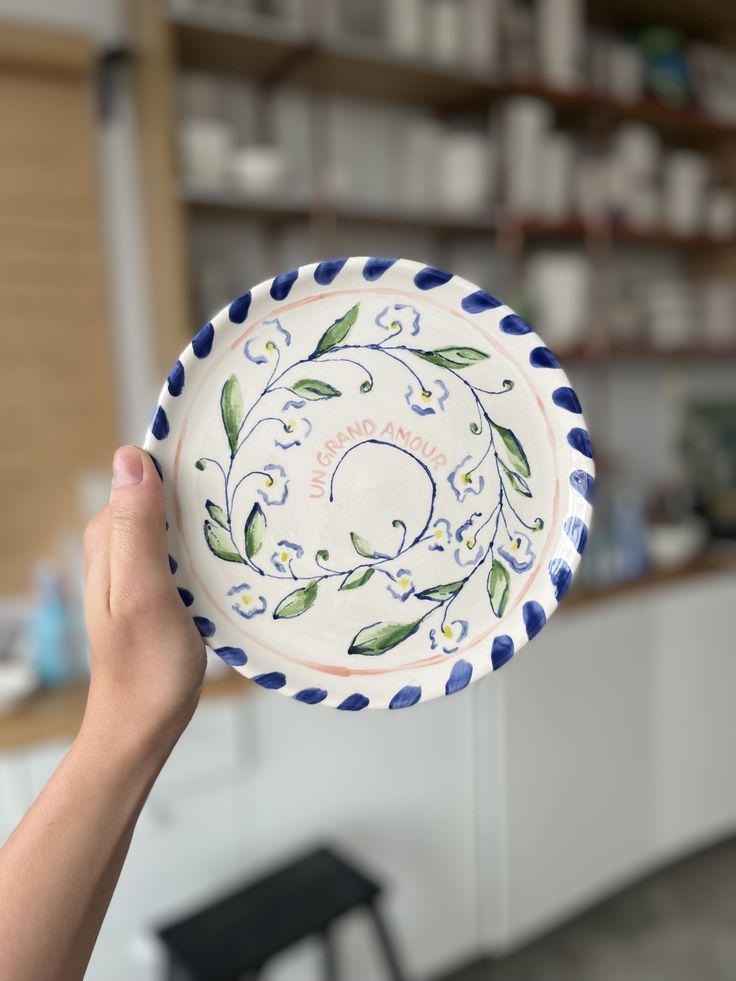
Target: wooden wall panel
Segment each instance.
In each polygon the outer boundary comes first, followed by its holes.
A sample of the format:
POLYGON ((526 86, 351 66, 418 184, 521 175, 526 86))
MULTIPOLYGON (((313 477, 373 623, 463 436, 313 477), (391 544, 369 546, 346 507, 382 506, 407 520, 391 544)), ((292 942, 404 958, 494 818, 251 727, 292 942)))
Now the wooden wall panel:
POLYGON ((105 308, 94 128, 93 52, 86 40, 12 28, 15 44, 0 44, 0 378, 0 593, 25 589, 34 560, 54 550, 59 532, 80 522, 77 510, 77 481, 81 471, 108 465, 113 444, 113 398, 105 308))

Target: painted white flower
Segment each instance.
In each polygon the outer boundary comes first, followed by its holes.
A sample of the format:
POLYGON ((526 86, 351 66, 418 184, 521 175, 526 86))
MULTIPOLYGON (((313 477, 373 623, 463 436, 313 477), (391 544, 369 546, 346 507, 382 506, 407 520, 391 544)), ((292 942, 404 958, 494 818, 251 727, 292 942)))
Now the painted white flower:
POLYGON ((412 410, 421 416, 433 414, 439 411, 444 411, 444 404, 448 397, 448 388, 440 379, 436 379, 431 389, 420 389, 412 385, 408 386, 405 396, 405 400, 412 410))
POLYGON ((436 551, 444 551, 445 547, 451 543, 452 538, 450 522, 446 519, 440 518, 433 523, 430 538, 429 550, 436 551))
POLYGON ((292 399, 285 403, 282 410, 284 414, 283 423, 284 432, 275 439, 275 444, 282 449, 288 449, 294 446, 299 446, 310 434, 312 430, 312 424, 306 416, 301 416, 299 410, 303 409, 306 403, 304 400, 296 400, 292 399))
POLYGON ((257 494, 269 505, 283 505, 288 495, 288 481, 285 469, 281 466, 276 464, 266 464, 261 471, 255 472, 261 486, 257 487, 257 494))
POLYGON ((420 315, 418 310, 413 306, 401 303, 386 306, 376 317, 375 321, 376 325, 385 330, 397 335, 406 330, 413 336, 419 333, 420 325, 420 315))
POLYGON ((462 566, 474 566, 482 559, 484 550, 479 544, 476 534, 475 526, 477 519, 481 517, 481 512, 475 512, 455 531, 455 539, 459 543, 454 552, 455 561, 462 566))
POLYGON ((228 590, 227 596, 231 598, 231 608, 243 618, 248 619, 265 612, 267 604, 264 596, 257 594, 251 585, 247 583, 242 583, 239 585, 235 586, 228 590))
POLYGON ((275 363, 279 357, 279 342, 288 347, 291 342, 291 334, 281 324, 278 318, 262 322, 264 327, 274 326, 276 331, 280 336, 275 339, 262 337, 252 338, 245 342, 244 351, 246 358, 256 364, 275 363))
POLYGON ((403 568, 398 570, 395 574, 391 574, 392 581, 387 586, 389 592, 398 600, 404 602, 415 592, 415 587, 411 571, 403 568))
POLYGON ((439 648, 446 654, 450 654, 457 651, 461 642, 464 640, 468 632, 468 622, 465 620, 455 620, 450 622, 446 622, 442 627, 432 629, 429 635, 430 643, 433 650, 439 648))
POLYGON ((303 553, 303 548, 298 544, 286 540, 282 540, 277 543, 277 547, 271 557, 271 562, 278 571, 282 573, 292 573, 291 564, 294 560, 302 557, 303 553))
POLYGON ((536 557, 530 537, 521 531, 514 531, 505 545, 499 547, 498 552, 501 557, 505 559, 510 566, 515 572, 520 573, 528 571, 532 566, 536 557))
POLYGON ((468 465, 472 459, 471 455, 467 455, 460 462, 448 477, 448 481, 456 497, 459 501, 463 501, 465 497, 471 494, 478 495, 483 491, 485 481, 484 477, 473 472, 468 465))

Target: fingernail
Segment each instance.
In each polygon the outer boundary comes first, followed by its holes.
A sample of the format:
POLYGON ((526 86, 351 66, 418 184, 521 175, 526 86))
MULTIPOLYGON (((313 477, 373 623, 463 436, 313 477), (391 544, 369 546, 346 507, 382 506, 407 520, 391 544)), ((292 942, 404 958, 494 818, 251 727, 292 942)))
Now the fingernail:
POLYGON ((130 446, 123 446, 116 451, 113 461, 113 479, 112 484, 113 488, 118 488, 133 485, 141 482, 143 475, 143 463, 140 451, 130 446))

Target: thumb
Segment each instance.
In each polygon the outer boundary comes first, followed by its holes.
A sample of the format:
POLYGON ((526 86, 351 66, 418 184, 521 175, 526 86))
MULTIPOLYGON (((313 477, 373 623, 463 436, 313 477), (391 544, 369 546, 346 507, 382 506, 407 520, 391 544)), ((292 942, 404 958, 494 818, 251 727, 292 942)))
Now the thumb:
POLYGON ((165 534, 165 518, 163 493, 160 479, 149 455, 137 447, 124 445, 116 451, 113 461, 113 478, 110 496, 110 611, 112 616, 141 608, 153 598, 174 596, 174 584, 169 572, 165 534))

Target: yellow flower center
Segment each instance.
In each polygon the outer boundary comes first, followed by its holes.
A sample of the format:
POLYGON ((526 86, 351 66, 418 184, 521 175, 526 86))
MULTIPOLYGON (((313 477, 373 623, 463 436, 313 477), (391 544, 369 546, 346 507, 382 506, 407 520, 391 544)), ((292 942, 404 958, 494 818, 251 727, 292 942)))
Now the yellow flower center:
POLYGON ((289 556, 289 555, 286 551, 282 551, 280 557, 282 562, 286 562, 288 560, 289 556))
POLYGON ((517 540, 513 542, 512 542, 511 546, 510 546, 513 551, 517 551, 520 547, 520 542, 521 541, 517 540))
POLYGON ((466 546, 469 550, 475 547, 476 542, 475 538, 471 536, 471 537, 467 538, 466 541, 466 546))
POLYGON ((450 626, 446 626, 442 628, 442 632, 445 637, 451 638, 452 636, 452 629, 450 626))
POLYGON ((252 601, 252 597, 248 595, 246 595, 241 597, 241 601, 245 606, 249 605, 252 601))
POLYGON ((392 330, 396 331, 399 330, 401 325, 397 321, 393 321, 390 326, 392 330))
POLYGON ((287 422, 285 429, 289 432, 294 432, 296 425, 295 420, 291 419, 287 422))
POLYGON ((274 351, 275 350, 275 346, 272 341, 268 341, 265 346, 266 351, 270 353, 274 351))
POLYGON ((399 583, 404 589, 408 586, 410 581, 408 577, 407 576, 403 576, 399 579, 399 583))
POLYGON ((273 485, 274 481, 272 477, 271 476, 267 476, 265 480, 265 485, 268 489, 269 488, 273 485))
POLYGON ((430 391, 424 390, 421 393, 421 397, 422 401, 427 402, 431 400, 432 394, 430 391))
POLYGON ((472 477, 470 473, 466 473, 462 475, 461 479, 463 484, 468 485, 472 483, 472 477))
POLYGON ((435 532, 434 537, 438 540, 442 539, 443 535, 443 533, 441 529, 437 529, 435 532))

